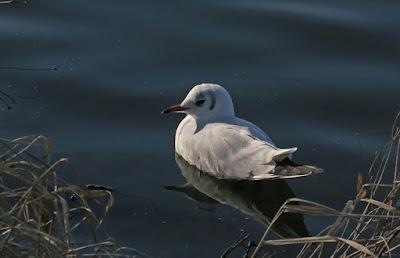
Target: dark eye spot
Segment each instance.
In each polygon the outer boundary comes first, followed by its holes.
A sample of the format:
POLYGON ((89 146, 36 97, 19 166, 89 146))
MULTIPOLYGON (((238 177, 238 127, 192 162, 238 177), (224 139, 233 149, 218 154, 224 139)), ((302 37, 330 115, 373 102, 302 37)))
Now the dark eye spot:
POLYGON ((196 106, 200 106, 204 104, 205 102, 206 101, 202 99, 195 102, 195 104, 196 106))

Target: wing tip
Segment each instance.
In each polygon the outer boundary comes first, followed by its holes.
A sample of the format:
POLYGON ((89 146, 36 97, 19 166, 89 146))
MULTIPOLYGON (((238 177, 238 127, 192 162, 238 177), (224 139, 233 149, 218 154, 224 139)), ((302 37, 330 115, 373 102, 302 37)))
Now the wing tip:
POLYGON ((295 152, 296 152, 298 148, 296 147, 292 147, 294 148, 281 149, 277 149, 273 155, 272 159, 275 160, 280 160, 290 156, 291 155, 295 152))

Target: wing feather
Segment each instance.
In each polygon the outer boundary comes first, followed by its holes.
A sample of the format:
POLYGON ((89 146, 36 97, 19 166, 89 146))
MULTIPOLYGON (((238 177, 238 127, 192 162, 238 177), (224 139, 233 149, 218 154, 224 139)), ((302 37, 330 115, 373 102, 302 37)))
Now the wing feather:
POLYGON ((213 124, 212 130, 203 130, 198 133, 206 134, 201 136, 205 141, 196 146, 201 154, 207 153, 199 159, 203 165, 201 169, 205 169, 214 173, 218 177, 225 178, 248 179, 262 175, 271 173, 272 177, 276 177, 272 173, 276 165, 274 161, 288 156, 297 150, 296 148, 286 149, 280 149, 268 142, 259 139, 253 136, 247 127, 234 126, 220 123, 222 124, 213 124))
POLYGON ((289 156, 297 150, 297 148, 283 149, 277 148, 263 131, 249 122, 239 119, 230 122, 208 123, 199 130, 194 119, 186 117, 181 123, 176 133, 176 151, 180 155, 187 161, 201 170, 209 173, 219 178, 232 179, 246 179, 253 180, 269 178, 278 178, 279 176, 273 173, 276 166, 275 161, 279 161, 289 156))

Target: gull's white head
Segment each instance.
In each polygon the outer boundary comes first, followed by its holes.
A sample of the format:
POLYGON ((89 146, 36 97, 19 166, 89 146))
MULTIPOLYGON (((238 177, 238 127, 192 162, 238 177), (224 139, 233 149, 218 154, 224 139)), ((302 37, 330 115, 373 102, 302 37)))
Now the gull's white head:
POLYGON ((193 87, 181 103, 167 108, 162 111, 163 114, 168 113, 174 112, 181 113, 185 113, 197 119, 208 118, 224 117, 229 116, 234 116, 234 109, 233 105, 232 100, 229 94, 222 86, 215 84, 207 83, 203 83, 193 87))

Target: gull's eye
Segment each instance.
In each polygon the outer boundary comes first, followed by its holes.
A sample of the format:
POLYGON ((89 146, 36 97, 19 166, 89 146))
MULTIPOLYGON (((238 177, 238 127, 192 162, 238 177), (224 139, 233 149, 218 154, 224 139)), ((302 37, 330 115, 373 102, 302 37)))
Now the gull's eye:
POLYGON ((204 104, 205 102, 206 101, 202 99, 195 102, 195 104, 196 106, 200 106, 204 104))

